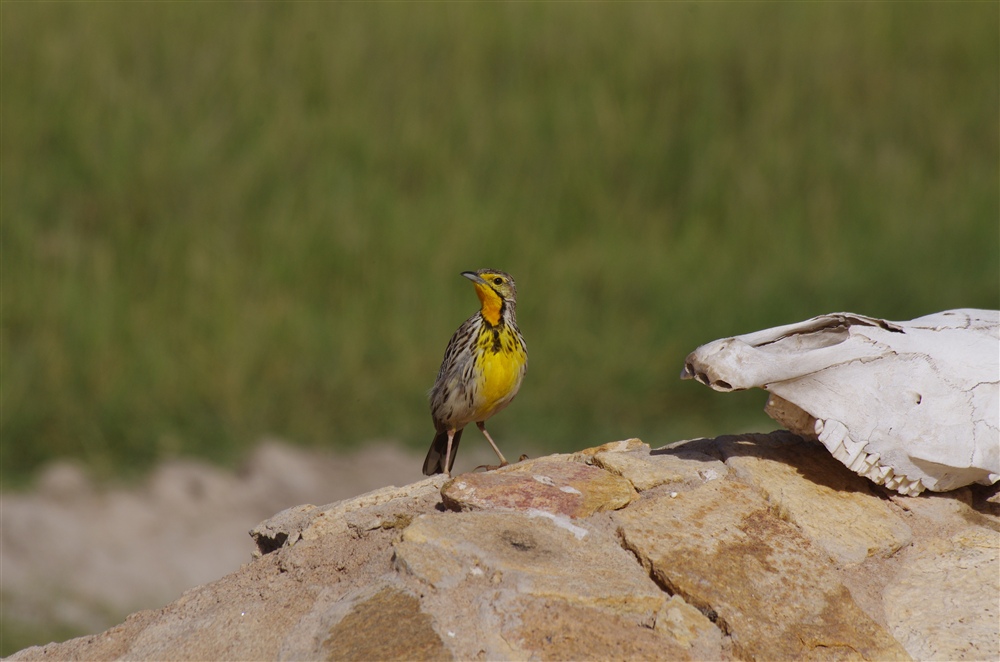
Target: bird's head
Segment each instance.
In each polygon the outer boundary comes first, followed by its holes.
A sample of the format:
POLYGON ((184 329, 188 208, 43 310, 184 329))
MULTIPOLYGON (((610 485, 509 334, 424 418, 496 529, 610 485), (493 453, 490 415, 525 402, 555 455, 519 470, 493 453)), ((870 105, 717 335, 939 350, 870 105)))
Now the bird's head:
POLYGON ((474 272, 468 271, 460 274, 473 282, 482 305, 482 313, 484 318, 492 324, 498 324, 502 310, 505 304, 512 313, 516 302, 516 287, 513 278, 507 273, 494 269, 481 269, 474 272))

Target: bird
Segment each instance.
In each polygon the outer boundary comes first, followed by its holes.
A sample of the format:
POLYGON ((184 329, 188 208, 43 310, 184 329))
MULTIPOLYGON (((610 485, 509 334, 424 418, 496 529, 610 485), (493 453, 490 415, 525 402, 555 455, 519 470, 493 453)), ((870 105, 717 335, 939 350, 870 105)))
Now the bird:
POLYGON ((485 422, 510 404, 518 392, 527 368, 527 348, 516 322, 516 287, 512 275, 499 270, 489 268, 463 272, 462 276, 472 281, 482 307, 458 328, 448 344, 435 382, 429 394, 431 413, 436 433, 423 465, 423 474, 429 476, 440 473, 450 476, 463 429, 474 421, 496 453, 502 466, 509 464, 486 429, 485 422))

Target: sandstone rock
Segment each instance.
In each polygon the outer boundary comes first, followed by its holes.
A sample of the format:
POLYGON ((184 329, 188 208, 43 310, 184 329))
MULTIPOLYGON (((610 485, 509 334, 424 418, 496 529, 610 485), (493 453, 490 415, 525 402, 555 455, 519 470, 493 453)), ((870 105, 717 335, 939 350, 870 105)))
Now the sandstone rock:
POLYGON ((797 437, 775 434, 720 438, 720 449, 726 461, 740 479, 758 489, 777 510, 779 514, 798 526, 806 536, 842 564, 859 563, 872 554, 891 554, 910 541, 912 532, 902 518, 895 514, 885 501, 872 493, 869 482, 840 465, 829 461, 816 452, 817 446, 804 444, 797 437))
POLYGON ((610 533, 592 526, 585 528, 565 517, 533 516, 529 513, 449 513, 420 516, 408 527, 396 547, 396 560, 399 567, 437 588, 454 586, 463 581, 480 578, 499 587, 514 587, 518 593, 544 598, 554 598, 586 606, 600 607, 608 611, 634 613, 650 620, 666 601, 664 594, 610 533))
POLYGON ((639 491, 649 490, 660 485, 669 484, 695 486, 708 481, 723 477, 729 472, 726 466, 718 460, 697 451, 676 450, 672 451, 660 450, 651 453, 648 448, 626 453, 620 452, 600 452, 593 456, 594 464, 626 479, 639 491))
POLYGON ((454 659, 445 647, 441 638, 434 629, 432 619, 421 611, 419 599, 413 595, 391 588, 383 588, 376 595, 358 604, 331 629, 323 647, 328 659, 363 662, 374 660, 399 660, 403 661, 446 660, 454 659), (388 623, 392 623, 392 637, 374 636, 388 623), (400 642, 406 642, 402 648, 400 642))
POLYGON ((705 611, 715 615, 721 628, 732 636, 736 654, 749 659, 798 659, 818 656, 861 659, 907 659, 903 648, 856 606, 825 555, 818 550, 790 524, 774 515, 764 500, 749 487, 734 482, 714 481, 674 499, 662 497, 649 499, 614 515, 627 546, 648 564, 651 572, 664 587, 705 611))
POLYGON ((986 660, 1000 659, 1000 547, 1000 532, 980 527, 971 527, 947 539, 932 539, 920 542, 906 553, 903 567, 884 592, 887 618, 891 632, 916 659, 953 660, 965 659, 986 660))
POLYGON ((372 442, 354 454, 320 453, 270 441, 261 444, 239 470, 229 471, 185 459, 164 463, 140 485, 112 486, 93 484, 79 468, 59 462, 42 471, 35 491, 3 493, 3 525, 0 529, 0 594, 3 604, 5 641, 10 642, 20 627, 33 632, 100 632, 121 621, 132 611, 164 605, 178 598, 183 591, 238 570, 254 547, 245 532, 277 511, 307 502, 325 504, 392 483, 405 485, 421 478, 420 457, 394 445, 372 442))
POLYGON ((667 633, 678 643, 689 648, 692 658, 702 660, 720 658, 719 653, 723 648, 723 638, 721 630, 712 623, 705 615, 675 594, 666 603, 657 616, 655 629, 667 633))
POLYGON ((312 540, 335 533, 342 533, 351 528, 364 531, 380 528, 393 528, 409 520, 415 503, 429 504, 436 502, 440 487, 445 479, 443 475, 437 475, 401 488, 390 486, 313 511, 307 521, 302 523, 302 530, 289 532, 289 544, 293 544, 296 538, 312 540))
POLYGON ((14 660, 199 659, 575 659, 767 659, 995 659, 999 647, 996 629, 1000 559, 993 488, 979 487, 958 495, 880 498, 818 446, 785 433, 694 440, 655 451, 636 440, 574 454, 523 462, 496 472, 433 477, 401 488, 385 488, 330 505, 289 508, 254 528, 258 556, 234 573, 192 590, 161 610, 138 612, 105 633, 18 652, 14 660))
POLYGON ((628 439, 605 443, 599 446, 579 451, 574 454, 581 457, 592 457, 597 454, 602 453, 608 453, 625 452, 644 449, 649 450, 649 445, 636 438, 630 438, 628 439))
POLYGON ((568 455, 562 459, 544 458, 518 463, 493 472, 464 474, 446 484, 442 491, 443 503, 455 510, 535 509, 573 517, 587 517, 598 511, 618 509, 628 504, 636 495, 628 481, 594 467, 571 461, 568 455))
POLYGON ((316 506, 309 504, 304 504, 289 508, 260 523, 249 532, 254 541, 257 548, 252 554, 256 558, 274 551, 288 544, 293 544, 301 538, 301 532, 315 516, 316 506))
MULTIPOLYGON (((551 600, 530 600, 519 605, 520 621, 507 631, 523 652, 519 659, 534 657, 545 660, 691 660, 721 659, 721 649, 710 639, 699 648, 700 640, 688 645, 673 637, 671 632, 645 626, 639 626, 618 614, 608 614, 599 610, 551 600)), ((702 617, 712 631, 721 636, 717 628, 702 617)))

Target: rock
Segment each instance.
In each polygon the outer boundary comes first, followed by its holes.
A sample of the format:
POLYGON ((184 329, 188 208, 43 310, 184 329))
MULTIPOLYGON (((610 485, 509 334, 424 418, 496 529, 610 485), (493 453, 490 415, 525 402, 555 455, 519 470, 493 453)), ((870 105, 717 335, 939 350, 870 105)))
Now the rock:
POLYGON ((628 439, 605 443, 599 446, 579 451, 574 455, 583 458, 589 458, 601 453, 619 453, 644 449, 649 450, 649 445, 636 438, 630 438, 628 439))
POLYGON ((624 550, 612 534, 595 527, 583 527, 563 516, 535 516, 518 513, 446 513, 420 516, 403 533, 402 539, 396 546, 396 562, 401 569, 437 588, 451 588, 462 582, 481 580, 501 589, 513 588, 518 594, 557 599, 614 612, 635 614, 650 620, 667 599, 632 556, 624 550))
POLYGON ((905 650, 857 607, 825 555, 810 543, 795 527, 773 514, 765 500, 746 485, 725 481, 713 481, 673 499, 660 495, 614 515, 626 545, 642 558, 661 585, 712 616, 723 630, 731 635, 736 653, 744 659, 796 659, 834 656, 861 659, 907 659, 905 650))
POLYGON ((398 660, 402 661, 447 660, 452 659, 441 638, 434 629, 431 617, 423 612, 418 598, 401 590, 385 587, 369 599, 355 604, 349 613, 330 629, 329 636, 323 643, 323 650, 327 655, 327 659, 363 662, 374 660, 398 660), (392 637, 372 636, 387 623, 392 623, 392 637))
POLYGON ((727 463, 741 480, 755 487, 782 516, 799 527, 804 535, 842 564, 860 563, 872 554, 890 555, 911 540, 912 532, 903 519, 882 499, 871 492, 870 483, 838 464, 829 462, 819 453, 816 445, 803 444, 797 437, 775 434, 720 438, 720 449, 727 463))
MULTIPOLYGON (((519 617, 505 633, 519 643, 520 652, 514 659, 527 659, 534 657, 551 660, 692 660, 721 658, 721 649, 708 641, 703 649, 685 645, 673 637, 669 631, 651 628, 646 624, 638 624, 620 615, 606 613, 600 610, 552 600, 525 600, 516 606, 519 617)), ((710 629, 718 633, 717 629, 709 623, 710 629)))
POLYGON ((492 510, 499 509, 528 510, 533 509, 575 517, 587 517, 598 511, 618 509, 628 504, 636 495, 629 482, 598 468, 557 458, 542 458, 523 462, 490 472, 466 474, 447 483, 441 492, 445 505, 455 510, 492 510))
POLYGON ((310 504, 303 504, 282 511, 267 520, 260 523, 249 532, 257 548, 253 553, 253 557, 257 558, 281 548, 287 544, 292 545, 302 538, 301 534, 315 516, 318 507, 310 504))
POLYGON ((384 488, 329 505, 292 507, 253 528, 257 557, 233 573, 190 591, 160 610, 139 612, 104 633, 20 651, 13 660, 204 659, 493 659, 672 659, 996 659, 999 545, 994 488, 979 487, 954 495, 885 498, 836 462, 822 447, 784 432, 693 440, 653 451, 637 440, 519 463, 496 472, 433 477, 399 488, 384 488))
POLYGON ((980 527, 971 527, 950 538, 923 540, 908 550, 899 573, 890 581, 884 592, 887 620, 891 632, 917 659, 957 660, 965 659, 986 660, 1000 660, 1000 603, 1000 532, 980 527))
POLYGON ((325 504, 389 484, 407 484, 422 477, 419 464, 421 457, 385 443, 371 443, 353 455, 322 453, 266 441, 250 456, 242 470, 228 471, 189 460, 174 460, 159 466, 142 485, 95 486, 77 466, 57 462, 40 474, 36 491, 4 493, 0 551, 3 569, 0 578, 6 640, 18 629, 79 633, 102 631, 139 609, 168 604, 188 588, 211 581, 240 568, 253 548, 246 531, 272 513, 306 502, 325 504))
POLYGON ((718 659, 723 648, 723 636, 721 630, 712 623, 705 615, 675 594, 666 603, 657 615, 655 629, 667 634, 680 644, 689 648, 692 660, 718 659))
POLYGON ((398 488, 391 486, 308 512, 304 520, 292 520, 285 524, 299 527, 288 530, 288 545, 293 545, 298 539, 313 540, 336 533, 344 533, 352 529, 359 535, 380 528, 397 528, 411 519, 415 504, 430 506, 438 501, 441 485, 446 478, 442 475, 436 475, 413 484, 398 488))
POLYGON ((655 450, 655 455, 647 448, 628 453, 614 452, 600 452, 593 456, 594 464, 626 479, 639 491, 648 490, 661 485, 669 484, 677 486, 693 486, 725 476, 728 472, 727 467, 720 461, 697 451, 670 451, 663 449, 655 450))

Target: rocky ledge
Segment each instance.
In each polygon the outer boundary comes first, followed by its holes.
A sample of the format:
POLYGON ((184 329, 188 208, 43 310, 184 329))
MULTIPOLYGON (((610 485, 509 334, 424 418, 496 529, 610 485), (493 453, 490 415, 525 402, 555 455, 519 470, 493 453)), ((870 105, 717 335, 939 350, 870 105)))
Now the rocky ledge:
POLYGON ((890 493, 847 470, 819 445, 779 432, 687 441, 654 450, 635 438, 571 454, 528 460, 491 472, 432 478, 400 488, 390 487, 322 507, 301 506, 281 512, 251 531, 259 551, 239 571, 188 592, 162 609, 139 612, 102 634, 26 649, 11 660, 185 659, 334 659, 338 660, 511 659, 991 659, 1000 659, 1000 508, 996 485, 911 497, 890 493))

